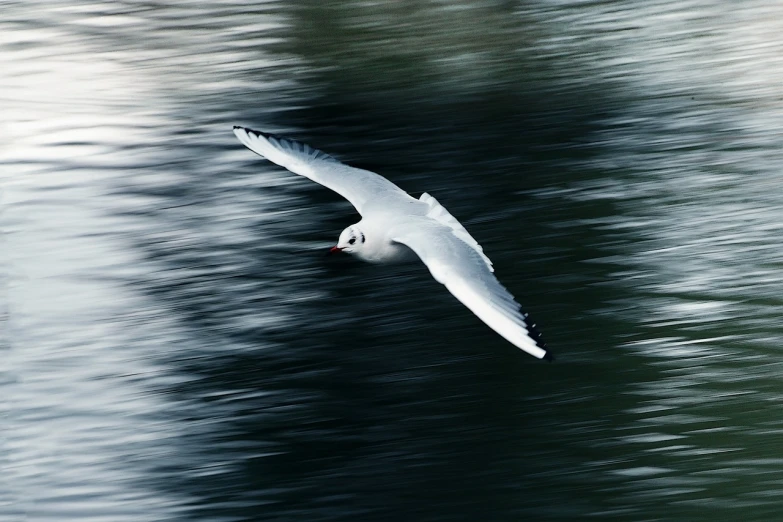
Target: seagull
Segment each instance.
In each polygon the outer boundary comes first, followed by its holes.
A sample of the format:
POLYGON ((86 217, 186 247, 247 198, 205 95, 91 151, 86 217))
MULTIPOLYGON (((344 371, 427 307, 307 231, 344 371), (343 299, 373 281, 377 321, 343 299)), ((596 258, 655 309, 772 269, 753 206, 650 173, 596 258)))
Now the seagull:
POLYGON ((520 310, 520 306, 495 277, 492 263, 478 243, 459 222, 431 195, 424 193, 417 200, 385 178, 373 172, 348 166, 328 154, 292 139, 235 125, 233 129, 239 141, 252 151, 272 162, 337 192, 351 203, 362 217, 359 222, 346 228, 340 235, 336 246, 331 248, 330 253, 344 252, 371 263, 389 263, 416 256, 426 265, 434 279, 445 286, 453 295, 485 323, 512 344, 539 359, 554 360, 534 325, 520 310))

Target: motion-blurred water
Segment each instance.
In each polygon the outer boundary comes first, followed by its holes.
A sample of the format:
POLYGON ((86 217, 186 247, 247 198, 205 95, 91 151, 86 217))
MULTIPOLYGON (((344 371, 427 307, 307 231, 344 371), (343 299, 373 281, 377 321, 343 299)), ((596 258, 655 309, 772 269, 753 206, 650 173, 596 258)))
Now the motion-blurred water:
POLYGON ((421 2, 83 2, 3 1, 0 23, 0 144, 2 284, 0 490, 0 520, 69 520, 324 520, 775 520, 783 509, 783 335, 782 306, 783 6, 765 1, 421 2), (428 190, 468 227, 495 263, 498 276, 536 319, 558 360, 550 366, 522 353, 480 323, 419 266, 380 267, 322 256, 356 215, 342 198, 260 159, 238 144, 230 130, 234 123, 291 135, 355 165, 380 172, 415 195, 428 190))

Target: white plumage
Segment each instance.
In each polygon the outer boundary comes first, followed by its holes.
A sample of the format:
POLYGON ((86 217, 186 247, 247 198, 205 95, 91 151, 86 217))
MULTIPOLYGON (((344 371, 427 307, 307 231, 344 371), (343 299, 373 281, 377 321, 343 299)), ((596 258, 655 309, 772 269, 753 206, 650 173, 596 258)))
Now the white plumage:
POLYGON ((361 221, 345 229, 333 249, 349 253, 369 262, 390 262, 403 258, 412 251, 426 264, 434 278, 483 321, 512 344, 538 358, 552 359, 538 333, 510 294, 495 278, 491 262, 479 244, 458 221, 433 197, 425 192, 417 201, 391 182, 376 173, 347 166, 326 153, 296 141, 242 127, 234 126, 234 132, 238 139, 251 150, 271 161, 337 192, 351 202, 362 216, 361 221))

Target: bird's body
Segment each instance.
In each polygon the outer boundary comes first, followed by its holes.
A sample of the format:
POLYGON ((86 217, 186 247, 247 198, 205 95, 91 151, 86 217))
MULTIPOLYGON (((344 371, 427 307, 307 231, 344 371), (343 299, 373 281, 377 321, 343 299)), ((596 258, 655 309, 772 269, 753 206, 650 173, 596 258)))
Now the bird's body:
MULTIPOLYGON (((372 263, 395 263, 415 260, 417 255, 408 247, 401 243, 394 242, 389 234, 390 230, 384 230, 382 224, 384 222, 374 220, 370 217, 369 219, 364 219, 356 224, 363 232, 367 238, 365 246, 361 251, 357 251, 353 254, 361 260, 372 263)), ((377 216, 382 220, 384 216, 377 216)))
POLYGON ((494 277, 492 264, 480 245, 454 217, 431 196, 425 192, 418 200, 412 197, 388 180, 372 172, 347 166, 325 153, 300 142, 242 127, 234 127, 234 132, 241 142, 258 154, 277 164, 334 190, 350 201, 362 216, 362 220, 344 230, 333 250, 352 254, 365 261, 376 263, 386 263, 418 258, 426 264, 435 279, 446 286, 448 290, 487 324, 514 345, 539 358, 552 359, 535 328, 521 312, 513 297, 494 277))
POLYGON ((371 263, 393 263, 417 259, 412 250, 403 244, 392 240, 391 230, 385 225, 396 220, 410 220, 425 217, 426 205, 406 194, 407 201, 393 199, 392 203, 388 208, 378 209, 366 212, 362 219, 355 226, 364 235, 365 241, 362 248, 352 252, 358 258, 371 263))

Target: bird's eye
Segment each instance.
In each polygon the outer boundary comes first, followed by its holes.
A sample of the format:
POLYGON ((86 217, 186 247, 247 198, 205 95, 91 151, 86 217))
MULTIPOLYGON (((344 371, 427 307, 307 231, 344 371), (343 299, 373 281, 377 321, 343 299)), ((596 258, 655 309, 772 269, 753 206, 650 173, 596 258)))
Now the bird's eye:
POLYGON ((356 239, 357 238, 352 238, 347 242, 352 245, 355 243, 356 239))

